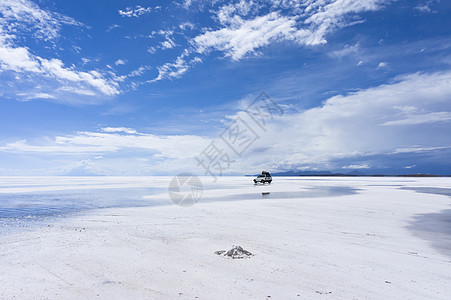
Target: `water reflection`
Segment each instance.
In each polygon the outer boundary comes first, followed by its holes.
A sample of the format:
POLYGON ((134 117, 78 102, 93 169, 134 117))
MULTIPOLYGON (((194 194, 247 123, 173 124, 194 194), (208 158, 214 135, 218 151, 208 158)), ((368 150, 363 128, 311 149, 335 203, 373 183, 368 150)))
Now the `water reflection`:
POLYGON ((403 187, 400 189, 408 190, 412 190, 421 193, 433 194, 449 196, 451 197, 451 188, 445 188, 427 187, 403 187))
MULTIPOLYGON (((264 195, 262 194, 270 191, 259 190, 253 193, 247 193, 227 195, 216 197, 209 197, 207 196, 202 198, 202 202, 222 201, 251 200, 255 200, 264 198, 275 199, 309 198, 328 197, 335 197, 347 195, 351 195, 356 194, 359 189, 354 188, 347 186, 317 186, 304 189, 305 190, 284 192, 278 191, 272 191, 269 193, 264 195)), ((264 186, 264 188, 269 190, 271 186, 264 186)))
POLYGON ((444 210, 438 213, 418 214, 413 217, 413 220, 408 227, 409 231, 410 229, 414 235, 420 238, 429 242, 433 248, 442 253, 450 257, 451 257, 451 209, 447 209, 449 210, 444 210))
MULTIPOLYGON (((450 257, 451 257, 451 209, 443 210, 438 213, 419 214, 415 215, 407 228, 416 236, 429 242, 434 249, 450 257)), ((442 195, 451 197, 451 188, 419 187, 403 187, 404 190, 412 190, 421 193, 442 195)))
POLYGON ((151 199, 143 199, 143 195, 152 194, 163 191, 165 189, 147 188, 124 188, 122 189, 100 189, 70 190, 54 192, 21 193, 7 194, 0 194, 0 218, 27 218, 49 216, 64 214, 92 209, 102 208, 123 207, 146 206, 161 204, 151 199))

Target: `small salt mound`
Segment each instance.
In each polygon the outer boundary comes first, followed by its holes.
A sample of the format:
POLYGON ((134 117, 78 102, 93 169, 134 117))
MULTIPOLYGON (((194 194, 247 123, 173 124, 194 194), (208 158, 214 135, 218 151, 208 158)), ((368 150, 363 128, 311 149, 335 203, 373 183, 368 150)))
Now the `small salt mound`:
POLYGON ((218 255, 223 255, 221 256, 228 257, 234 259, 238 259, 247 258, 254 255, 252 253, 246 250, 245 250, 240 246, 233 246, 232 249, 228 250, 229 251, 223 250, 215 251, 214 253, 218 255))

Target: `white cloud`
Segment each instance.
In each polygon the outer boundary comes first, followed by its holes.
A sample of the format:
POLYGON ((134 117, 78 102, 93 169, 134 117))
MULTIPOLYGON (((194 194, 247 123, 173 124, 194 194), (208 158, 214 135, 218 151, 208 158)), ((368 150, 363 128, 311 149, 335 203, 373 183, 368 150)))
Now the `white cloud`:
POLYGON ((191 6, 192 2, 192 0, 185 0, 183 1, 183 5, 185 8, 189 8, 191 6))
POLYGON ((415 9, 421 12, 430 12, 432 11, 430 7, 427 5, 419 5, 415 7, 415 9))
POLYGON ((14 0, 8 1, 0 0, 0 9, 2 13, 0 17, 0 72, 13 72, 31 79, 39 89, 20 92, 28 95, 26 99, 39 98, 56 99, 55 91, 64 91, 61 86, 66 87, 71 84, 74 90, 83 89, 109 96, 115 95, 119 93, 117 82, 106 78, 97 70, 83 71, 77 70, 75 66, 66 67, 60 59, 52 58, 46 58, 33 54, 31 49, 19 45, 21 35, 30 31, 35 38, 47 41, 54 40, 59 37, 59 33, 63 25, 85 26, 69 17, 57 13, 44 11, 35 4, 27 0, 14 0), (54 79, 50 85, 49 81, 50 77, 54 79), (47 85, 46 91, 41 85, 47 85), (31 95, 42 95, 35 98, 31 95))
POLYGON ((112 133, 121 132, 129 134, 137 134, 137 132, 136 130, 132 128, 120 127, 106 127, 101 129, 102 132, 107 132, 112 133))
POLYGON ((333 1, 328 0, 324 1, 317 1, 313 2, 306 8, 306 12, 313 12, 305 21, 305 24, 310 24, 312 29, 313 36, 310 42, 311 46, 326 42, 325 35, 332 31, 349 25, 347 21, 344 17, 349 14, 356 14, 368 11, 373 11, 381 9, 383 5, 391 1, 388 0, 355 0, 351 1, 347 0, 337 0, 333 1))
POLYGON ((19 73, 28 73, 37 74, 41 76, 53 77, 57 80, 81 84, 95 89, 106 95, 111 96, 119 93, 117 82, 105 79, 99 72, 93 70, 86 72, 77 70, 73 67, 69 68, 65 67, 62 61, 58 59, 50 59, 50 60, 31 54, 27 48, 14 46, 6 42, 0 38, 0 71, 13 71, 19 73))
POLYGON ((175 61, 171 63, 167 63, 161 66, 157 67, 158 72, 158 76, 154 79, 147 81, 151 83, 165 79, 169 79, 178 78, 182 76, 189 68, 195 64, 202 62, 202 61, 199 57, 195 57, 190 60, 186 60, 190 54, 186 48, 185 50, 175 61))
POLYGON ((345 16, 358 14, 363 12, 381 9, 388 0, 358 0, 354 1, 344 0, 331 1, 326 0, 322 1, 309 1, 305 2, 287 1, 272 3, 272 11, 264 15, 254 15, 259 12, 259 5, 251 1, 242 1, 224 6, 215 14, 222 28, 208 31, 192 39, 191 43, 198 52, 205 54, 213 50, 218 50, 223 52, 234 60, 239 60, 265 46, 282 41, 292 41, 300 45, 314 46, 326 43, 326 35, 339 28, 359 23, 354 20, 349 22, 345 16), (279 7, 290 8, 290 12, 282 11, 279 7), (300 9, 304 7, 301 14, 300 9))
POLYGON ((28 49, 24 47, 12 47, 6 44, 4 40, 0 36, 0 70, 9 70, 17 72, 28 71, 28 72, 41 73, 40 64, 38 60, 32 55, 30 53, 28 49))
POLYGON ((115 61, 115 65, 117 66, 120 65, 125 65, 126 64, 126 60, 119 59, 115 61))
POLYGON ((416 145, 416 146, 401 148, 395 149, 392 153, 392 154, 409 153, 417 153, 433 151, 437 150, 450 149, 451 147, 451 146, 433 147, 420 146, 416 145))
POLYGON ((131 73, 126 76, 129 77, 134 77, 143 75, 146 71, 150 69, 150 67, 148 66, 140 66, 139 68, 130 72, 131 73))
POLYGON ((176 45, 172 39, 168 38, 168 39, 161 43, 161 49, 171 49, 175 47, 176 45))
POLYGON ((48 60, 44 59, 40 59, 42 68, 46 73, 51 75, 58 79, 64 79, 72 82, 83 83, 95 88, 104 94, 110 96, 114 95, 119 94, 118 86, 116 82, 110 80, 106 80, 99 72, 93 70, 88 72, 78 71, 74 69, 70 68, 65 68, 61 60, 57 59, 48 60))
POLYGON ((40 99, 56 99, 56 97, 47 93, 34 93, 32 94, 22 93, 17 95, 22 96, 23 96, 25 100, 40 99))
POLYGON ((184 60, 183 56, 179 56, 174 63, 167 63, 161 66, 157 67, 158 72, 158 76, 154 79, 153 79, 148 82, 155 82, 166 78, 170 79, 174 78, 178 78, 186 72, 189 68, 188 63, 184 60))
POLYGON ((356 54, 359 52, 359 44, 354 44, 356 45, 346 45, 343 49, 339 50, 333 51, 329 54, 331 57, 340 58, 351 55, 356 54))
POLYGON ((129 7, 128 7, 124 10, 118 10, 118 13, 123 17, 129 17, 129 18, 133 17, 138 18, 138 17, 151 12, 151 8, 149 7, 145 8, 140 6, 141 5, 138 5, 133 8, 129 7))
MULTIPOLYGON (((249 55, 257 54, 263 48, 271 44, 285 41, 289 41, 302 46, 313 46, 327 43, 326 35, 340 28, 361 23, 364 20, 358 19, 358 15, 364 12, 378 10, 392 0, 327 0, 315 1, 293 0, 271 1, 248 1, 240 0, 220 6, 214 13, 213 19, 217 22, 217 28, 203 28, 204 32, 189 40, 190 48, 187 49, 190 54, 194 52, 206 55, 213 51, 219 51, 233 60, 238 61, 249 55)), ((189 69, 189 65, 198 62, 200 58, 187 62, 183 53, 173 62, 169 62, 158 67, 159 73, 158 77, 149 82, 154 82, 166 78, 178 78, 189 69)), ((175 41, 171 37, 174 33, 174 29, 154 31, 149 35, 150 39, 160 34, 166 38, 158 47, 153 46, 147 51, 154 54, 158 48, 163 49, 175 48, 175 41)), ((330 54, 339 57, 358 52, 358 44, 330 54)), ((179 27, 183 32, 187 28, 194 28, 193 23, 183 23, 179 27)), ((185 1, 185 8, 192 6, 192 1, 185 1)))
MULTIPOLYGON (((268 122, 264 132, 258 132, 260 137, 241 158, 231 158, 239 161, 230 167, 229 171, 237 173, 253 169, 257 166, 266 166, 272 169, 300 169, 305 168, 318 169, 340 168, 361 169, 374 166, 371 162, 336 165, 337 160, 352 159, 356 156, 394 155, 451 149, 451 137, 449 133, 449 124, 441 122, 416 124, 406 124, 402 126, 380 126, 386 123, 398 120, 402 117, 434 111, 451 113, 451 71, 428 74, 413 74, 397 78, 390 83, 345 95, 335 96, 326 100, 323 105, 300 112, 289 112, 268 122)), ((106 127, 97 132, 80 132, 70 135, 63 135, 33 143, 22 140, 0 146, 0 151, 6 152, 63 155, 107 156, 113 152, 118 160, 125 161, 130 157, 130 148, 137 156, 141 155, 150 159, 149 164, 156 173, 180 172, 190 170, 203 175, 203 169, 197 165, 194 158, 212 141, 205 137, 193 135, 155 135, 141 132, 125 127, 106 127)), ((126 171, 133 174, 134 170, 126 171)))
POLYGON ((275 119, 253 146, 240 163, 243 170, 259 165, 271 166, 275 169, 293 169, 304 166, 319 166, 322 170, 342 167, 333 163, 346 158, 424 151, 447 149, 451 146, 451 138, 448 121, 451 115, 451 71, 429 74, 416 73, 397 78, 391 83, 344 95, 335 96, 326 100, 323 105, 297 113, 287 113, 282 117, 275 119))
POLYGON ((426 13, 431 13, 435 12, 431 7, 433 6, 434 2, 438 2, 441 0, 429 0, 425 1, 421 1, 414 9, 421 12, 426 13))
POLYGON ((258 4, 253 1, 248 1, 240 0, 239 2, 233 3, 228 4, 221 7, 216 14, 219 22, 224 25, 232 24, 236 24, 236 22, 240 22, 239 16, 243 17, 248 15, 251 11, 256 12, 258 11, 258 4))
POLYGON ((0 26, 3 27, 3 34, 9 32, 13 34, 17 32, 24 31, 32 32, 35 37, 44 40, 49 40, 57 38, 62 25, 83 26, 83 24, 67 16, 53 12, 50 12, 40 9, 34 2, 26 0, 0 0, 0 10, 1 14, 0 21, 0 26))
POLYGON ((131 128, 121 127, 107 127, 101 129, 101 132, 78 132, 74 135, 60 136, 56 136, 50 143, 46 138, 46 144, 42 145, 31 145, 25 140, 21 140, 1 146, 0 151, 19 153, 29 152, 36 153, 61 155, 74 154, 92 154, 96 156, 111 153, 121 152, 121 150, 134 149, 137 151, 144 151, 147 156, 162 159, 179 160, 193 158, 207 145, 208 139, 199 136, 189 135, 183 135, 161 136, 150 134, 140 133, 131 128))
POLYGON ((96 94, 95 92, 89 89, 85 89, 72 86, 62 86, 58 88, 57 87, 56 92, 66 92, 75 94, 79 95, 90 96, 95 96, 96 94))
MULTIPOLYGON (((164 37, 163 41, 159 43, 159 46, 152 46, 147 49, 148 52, 152 54, 156 53, 158 49, 165 50, 174 48, 178 45, 175 43, 174 34, 174 30, 170 29, 166 29, 164 30, 162 29, 157 31, 153 31, 148 35, 145 37, 151 38, 155 38, 158 36, 164 37)), ((192 23, 188 23, 186 24, 190 24, 192 23)))
POLYGON ((155 47, 151 46, 152 47, 149 47, 147 51, 152 54, 156 53, 157 49, 155 47))
POLYGON ((169 29, 164 30, 163 29, 156 31, 152 31, 150 36, 148 37, 155 37, 153 36, 158 35, 163 36, 167 38, 171 37, 174 33, 174 31, 169 29))
POLYGON ((432 113, 420 114, 415 114, 407 116, 403 119, 398 120, 394 120, 383 123, 382 125, 412 125, 432 123, 437 122, 441 122, 450 121, 451 119, 451 112, 430 112, 432 113))
POLYGON ((179 27, 182 31, 189 30, 187 29, 192 30, 196 27, 195 26, 193 23, 189 22, 185 22, 181 24, 180 23, 179 27))
POLYGON ((209 31, 192 39, 192 44, 199 53, 207 54, 211 49, 223 51, 225 55, 230 57, 234 60, 240 60, 247 54, 252 53, 258 48, 269 45, 272 42, 283 40, 292 40, 306 43, 310 34, 307 30, 297 29, 295 19, 290 17, 282 16, 279 13, 273 12, 264 16, 260 16, 248 21, 245 21, 237 17, 234 25, 214 31, 209 31))
POLYGON ((347 166, 341 167, 344 169, 368 169, 372 167, 368 164, 366 163, 364 164, 352 164, 347 166))
POLYGON ((386 62, 380 62, 377 67, 378 69, 383 68, 384 68, 388 67, 388 63, 386 62))
POLYGON ((114 25, 110 25, 107 29, 106 31, 109 32, 117 28, 120 28, 121 26, 117 24, 112 24, 114 25))

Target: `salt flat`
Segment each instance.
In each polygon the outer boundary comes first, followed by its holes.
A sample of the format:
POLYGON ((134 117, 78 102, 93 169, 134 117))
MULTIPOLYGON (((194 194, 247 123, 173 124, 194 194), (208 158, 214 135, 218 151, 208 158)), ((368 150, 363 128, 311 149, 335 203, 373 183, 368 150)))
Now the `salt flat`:
MULTIPOLYGON (((450 188, 450 178, 329 178, 325 177, 275 178, 272 186, 253 186, 249 177, 224 177, 216 184, 209 183, 210 178, 202 178, 205 187, 201 201, 192 207, 171 206, 167 193, 143 195, 143 199, 165 200, 167 204, 150 207, 101 209, 57 219, 27 231, 15 231, 0 235, 0 299, 260 299, 303 299, 307 298, 330 299, 449 299, 451 292, 451 199, 447 194, 450 188), (255 255, 245 259, 230 259, 216 255, 214 251, 230 249, 234 245, 240 245, 255 255), (270 196, 262 198, 261 192, 270 192, 270 196)), ((20 192, 47 189, 56 190, 73 186, 69 179, 43 180, 33 186, 28 179, 21 179, 28 184, 9 181, 2 192, 20 192)), ((137 186, 153 181, 146 178, 113 179, 109 178, 85 178, 76 184, 111 187, 115 184, 137 186)), ((166 186, 171 178, 158 178, 158 186, 166 186)))

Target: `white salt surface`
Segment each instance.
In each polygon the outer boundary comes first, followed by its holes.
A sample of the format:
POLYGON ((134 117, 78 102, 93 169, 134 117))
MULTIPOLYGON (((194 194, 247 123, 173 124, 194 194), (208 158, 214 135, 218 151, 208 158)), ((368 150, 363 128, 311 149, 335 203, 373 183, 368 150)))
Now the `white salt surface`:
MULTIPOLYGON (((450 190, 450 178, 275 178, 272 186, 253 186, 250 177, 228 177, 213 185, 206 184, 202 200, 192 207, 182 208, 174 205, 96 210, 80 216, 67 217, 30 231, 0 234, 0 299, 306 299, 451 299, 451 198, 446 195, 450 190), (230 259, 214 254, 216 250, 229 249, 238 244, 255 255, 245 259, 230 259), (427 193, 419 193, 402 187, 429 188, 427 193), (271 192, 268 197, 262 198, 261 192, 271 192), (438 190, 442 195, 430 193, 438 190)), ((23 187, 18 181, 16 187, 3 187, 9 189, 43 190, 43 180, 40 185, 23 187)), ((116 180, 96 178, 96 185, 112 184, 116 180)), ((60 181, 59 186, 65 187, 74 183, 60 181)), ((159 179, 162 186, 171 179, 159 179)), ((156 198, 168 198, 167 194, 159 194, 156 198)), ((133 179, 124 184, 135 186, 133 179)), ((146 180, 134 178, 139 184, 146 180)), ((203 177, 204 184, 211 179, 203 177)))

